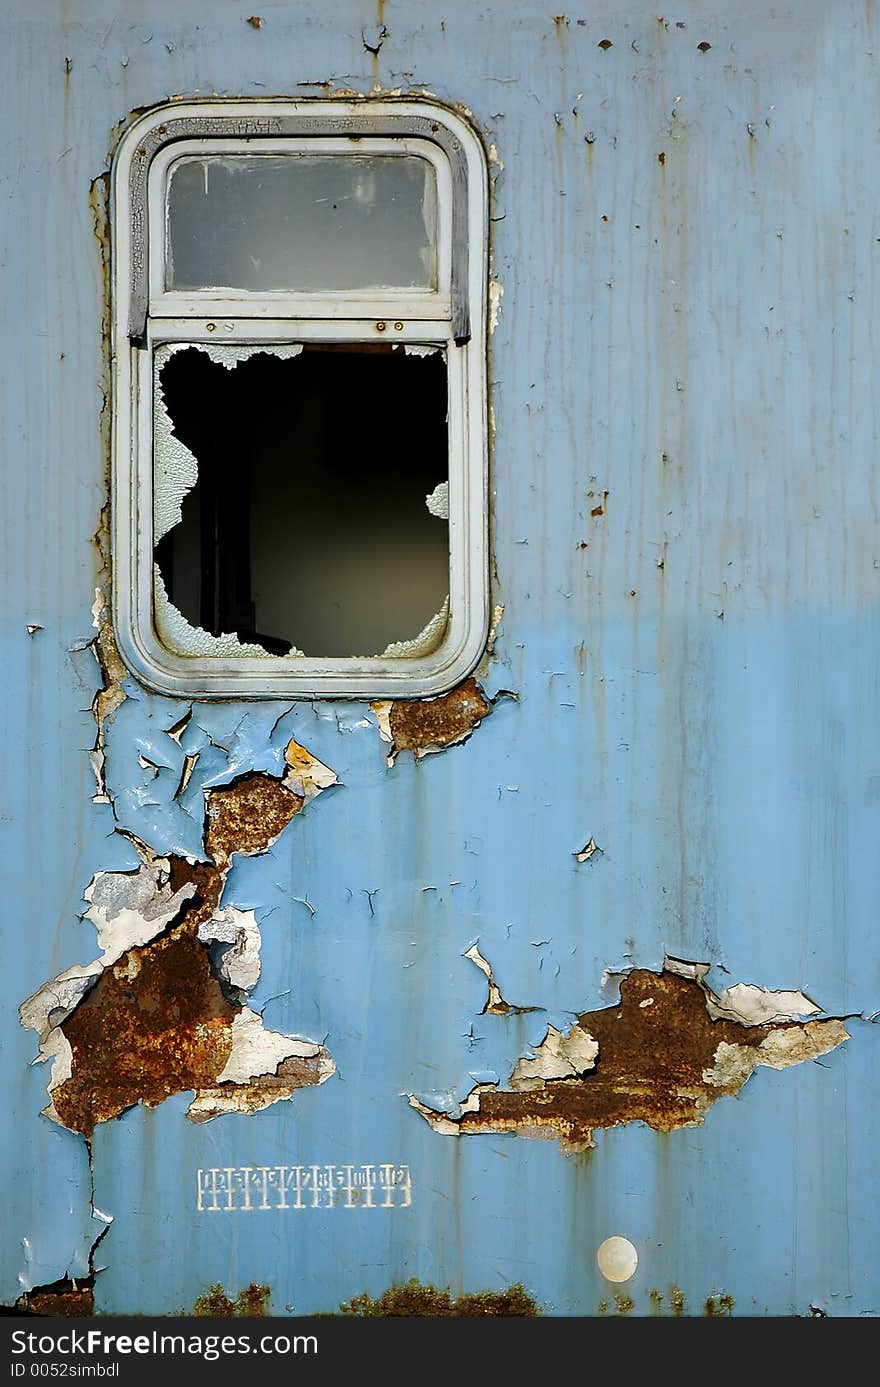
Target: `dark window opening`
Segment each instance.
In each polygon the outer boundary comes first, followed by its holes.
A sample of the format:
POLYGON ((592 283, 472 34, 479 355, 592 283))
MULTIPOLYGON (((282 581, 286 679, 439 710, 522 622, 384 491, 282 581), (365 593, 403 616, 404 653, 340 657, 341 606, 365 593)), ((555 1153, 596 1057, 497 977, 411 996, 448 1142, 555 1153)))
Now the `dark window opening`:
POLYGON ((162 392, 173 434, 198 461, 198 480, 182 502, 181 519, 156 545, 155 556, 169 600, 190 624, 216 636, 228 632, 277 656, 294 649, 313 657, 381 656, 392 643, 414 641, 443 609, 449 593, 449 534, 442 503, 425 502, 448 477, 446 362, 442 352, 413 354, 390 346, 306 346, 299 356, 281 359, 268 348, 228 367, 195 347, 176 351, 160 369, 162 392))

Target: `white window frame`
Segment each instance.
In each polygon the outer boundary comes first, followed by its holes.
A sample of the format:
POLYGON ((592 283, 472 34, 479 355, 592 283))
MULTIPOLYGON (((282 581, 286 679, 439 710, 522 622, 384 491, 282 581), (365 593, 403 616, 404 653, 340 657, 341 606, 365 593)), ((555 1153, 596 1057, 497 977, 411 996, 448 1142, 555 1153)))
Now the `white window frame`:
POLYGON ((485 649, 489 621, 486 369, 487 178, 484 150, 469 124, 433 101, 258 101, 176 102, 149 112, 129 129, 116 151, 113 173, 113 609, 116 638, 125 663, 146 686, 171 695, 211 698, 432 696, 450 689, 471 672, 485 649), (407 658, 325 658, 240 655, 179 655, 162 645, 153 623, 153 357, 161 343, 367 343, 379 341, 435 347, 445 353, 448 387, 450 618, 442 643, 429 655, 407 658), (282 150, 413 155, 429 159, 437 172, 438 272, 437 288, 342 292, 254 293, 229 289, 166 290, 164 272, 166 186, 175 160, 205 153, 277 153, 282 150))

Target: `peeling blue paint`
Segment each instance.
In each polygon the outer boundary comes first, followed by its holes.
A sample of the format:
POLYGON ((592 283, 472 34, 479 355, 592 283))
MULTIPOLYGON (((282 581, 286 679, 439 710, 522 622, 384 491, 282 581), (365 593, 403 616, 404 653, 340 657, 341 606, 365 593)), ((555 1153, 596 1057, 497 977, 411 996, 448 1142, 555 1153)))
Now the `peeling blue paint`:
POLYGON ((530 0, 479 8, 454 0, 429 13, 411 0, 389 0, 380 53, 363 50, 377 12, 366 0, 343 0, 330 14, 273 2, 254 31, 234 5, 151 0, 148 17, 114 1, 27 0, 0 19, 0 81, 14 94, 0 157, 0 193, 9 209, 0 252, 17 347, 1 360, 5 704, 3 838, 7 987, 2 1078, 10 1213, 0 1229, 2 1300, 65 1276, 86 1277, 101 1208, 114 1218, 99 1248, 98 1313, 167 1313, 189 1307, 210 1284, 269 1283, 274 1313, 322 1311, 412 1276, 462 1292, 523 1282, 550 1314, 594 1314, 609 1291, 595 1264, 600 1241, 619 1233, 638 1247, 634 1313, 650 1313, 649 1290, 681 1287, 690 1314, 723 1291, 741 1314, 877 1314, 878 1030, 857 1018, 842 1049, 780 1075, 758 1072, 699 1127, 660 1135, 636 1124, 597 1134, 597 1150, 577 1156, 518 1137, 441 1138, 407 1107, 408 1092, 451 1108, 487 1075, 502 1079, 551 1024, 605 1003, 602 974, 635 964, 659 969, 665 954, 711 961, 713 986, 735 978, 814 994, 831 1016, 872 1014, 880 1004, 873 923, 880 886, 880 781, 876 346, 878 219, 867 176, 878 119, 877 19, 856 0, 778 10, 686 0, 668 24, 635 0, 603 19, 554 21, 530 0), (494 599, 506 607, 483 686, 516 690, 463 746, 391 767, 366 703, 180 703, 125 682, 126 700, 105 723, 107 804, 93 803, 91 699, 99 683, 89 615, 99 574, 92 539, 106 495, 101 265, 87 193, 108 162, 117 121, 172 94, 320 95, 322 81, 357 90, 425 88, 468 109, 505 165, 493 164, 492 270, 505 288, 491 350, 494 599), (95 872, 131 870, 140 860, 124 829, 158 851, 204 860, 204 793, 252 770, 279 776, 291 736, 335 771, 341 784, 295 820, 264 856, 234 860, 222 902, 256 911, 263 972, 252 1002, 272 1028, 328 1044, 337 1075, 260 1114, 190 1125, 185 1093, 97 1128, 90 1166, 82 1140, 41 1118, 47 1075, 13 1009, 48 977, 97 953, 81 894, 95 872), (197 1172, 210 1166, 405 1164, 414 1190, 410 1207, 198 1212, 197 1172), (482 1015, 486 981, 463 953, 477 939, 508 1001, 542 1010, 506 1017, 482 1015), (579 865, 572 854, 593 834, 603 854, 579 865))

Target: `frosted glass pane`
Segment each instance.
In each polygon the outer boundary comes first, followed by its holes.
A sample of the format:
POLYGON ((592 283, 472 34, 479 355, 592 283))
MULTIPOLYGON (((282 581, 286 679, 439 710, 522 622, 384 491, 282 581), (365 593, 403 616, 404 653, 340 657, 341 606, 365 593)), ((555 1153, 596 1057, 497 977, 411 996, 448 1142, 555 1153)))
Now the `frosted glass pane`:
POLYGON ((436 179, 431 163, 418 157, 386 155, 299 155, 190 156, 173 165, 169 182, 166 287, 178 290, 224 287, 257 292, 274 290, 337 291, 391 287, 431 289, 437 285, 436 179))

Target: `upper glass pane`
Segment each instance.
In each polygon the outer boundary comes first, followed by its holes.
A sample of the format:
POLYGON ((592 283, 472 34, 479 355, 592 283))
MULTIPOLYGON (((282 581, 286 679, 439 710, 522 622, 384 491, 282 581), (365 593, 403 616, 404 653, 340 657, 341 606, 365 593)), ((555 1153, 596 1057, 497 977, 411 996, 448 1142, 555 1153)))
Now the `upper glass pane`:
POLYGON ((290 154, 208 155, 185 157, 171 165, 168 187, 166 263, 166 289, 227 288, 254 292, 277 291, 333 292, 385 288, 435 289, 437 285, 437 198, 435 170, 426 159, 411 155, 290 154))

